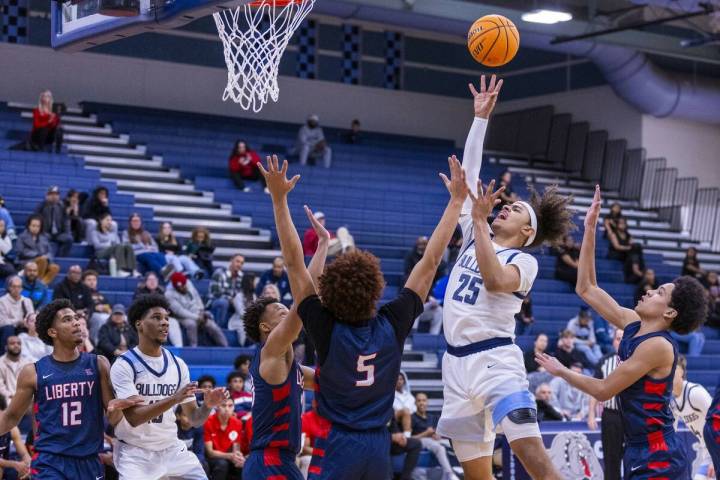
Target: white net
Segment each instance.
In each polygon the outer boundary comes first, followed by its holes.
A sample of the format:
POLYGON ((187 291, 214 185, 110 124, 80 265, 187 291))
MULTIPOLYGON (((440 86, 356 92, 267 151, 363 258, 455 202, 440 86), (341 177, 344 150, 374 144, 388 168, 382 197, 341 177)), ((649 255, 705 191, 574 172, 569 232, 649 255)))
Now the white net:
POLYGON ((279 98, 278 73, 281 58, 293 34, 313 7, 315 0, 296 0, 288 3, 278 0, 266 0, 259 6, 244 5, 239 7, 218 12, 213 14, 219 34, 224 46, 224 55, 228 71, 228 82, 223 95, 223 101, 231 99, 244 109, 259 112, 271 97, 275 103, 279 98))

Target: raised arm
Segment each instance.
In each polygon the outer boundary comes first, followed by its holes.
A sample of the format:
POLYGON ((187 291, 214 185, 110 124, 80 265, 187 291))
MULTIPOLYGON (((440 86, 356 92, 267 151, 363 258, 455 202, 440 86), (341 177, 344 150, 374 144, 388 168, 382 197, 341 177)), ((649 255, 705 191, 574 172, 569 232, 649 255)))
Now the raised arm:
POLYGON ((622 307, 606 292, 597 285, 595 265, 595 242, 597 225, 601 203, 600 187, 596 186, 593 201, 585 217, 585 230, 578 265, 578 272, 576 288, 576 293, 592 308, 604 318, 617 327, 624 330, 627 325, 640 319, 634 310, 622 307))
POLYGON ((109 423, 113 426, 117 425, 123 417, 123 410, 130 407, 143 404, 143 400, 140 396, 136 396, 125 399, 116 399, 114 394, 110 377, 110 365, 108 360, 103 356, 97 356, 100 375, 100 383, 103 405, 106 411, 109 423))
POLYGON ((317 287, 319 279, 323 272, 327 257, 330 239, 330 234, 325 228, 315 217, 311 209, 306 204, 304 208, 310 222, 318 237, 318 246, 315 253, 312 258, 308 268, 310 274, 314 284, 317 287))
MULTIPOLYGON (((466 140, 463 156, 463 166, 470 191, 476 194, 476 185, 481 171, 483 151, 483 145, 489 118, 495 106, 503 81, 496 82, 496 76, 492 75, 489 86, 486 88, 486 79, 483 74, 480 81, 480 92, 478 92, 473 84, 469 84, 469 88, 474 100, 474 119, 466 140)), ((463 206, 462 214, 470 214, 472 207, 469 197, 463 206)))
POLYGON ((456 157, 452 156, 448 159, 451 175, 451 180, 441 173, 440 175, 450 194, 450 199, 441 219, 429 240, 423 256, 413 269, 406 282, 405 287, 414 291, 422 301, 426 299, 439 266, 444 252, 448 245, 455 229, 464 203, 469 191, 465 173, 456 157))
POLYGON ((31 406, 37 386, 37 376, 34 364, 30 364, 23 367, 18 376, 17 387, 15 395, 13 396, 9 406, 0 416, 0 435, 4 435, 18 425, 19 422, 31 406))

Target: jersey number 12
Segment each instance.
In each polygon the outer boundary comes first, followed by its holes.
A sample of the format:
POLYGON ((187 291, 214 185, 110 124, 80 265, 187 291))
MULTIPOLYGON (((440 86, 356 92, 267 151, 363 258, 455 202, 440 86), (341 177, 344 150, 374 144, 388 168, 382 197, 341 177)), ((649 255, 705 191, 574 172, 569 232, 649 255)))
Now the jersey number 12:
POLYGON ((77 426, 81 425, 82 402, 65 402, 61 404, 62 412, 62 423, 64 427, 71 426, 77 426))
POLYGON ((378 353, 374 353, 370 355, 359 355, 357 362, 357 372, 366 374, 366 378, 364 380, 360 380, 356 381, 355 385, 359 387, 368 387, 374 384, 374 365, 369 365, 365 363, 368 361, 376 358, 377 354, 378 353))

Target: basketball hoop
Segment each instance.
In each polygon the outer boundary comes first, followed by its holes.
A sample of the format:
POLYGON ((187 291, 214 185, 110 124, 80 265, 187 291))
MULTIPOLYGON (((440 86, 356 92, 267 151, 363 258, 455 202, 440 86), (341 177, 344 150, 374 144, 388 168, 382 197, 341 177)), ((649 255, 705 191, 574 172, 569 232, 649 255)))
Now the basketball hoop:
POLYGON ((231 99, 244 109, 259 112, 270 98, 276 103, 279 97, 278 72, 281 58, 293 34, 313 7, 315 0, 260 0, 232 9, 224 10, 213 14, 219 34, 224 46, 224 55, 228 71, 228 82, 223 95, 223 101, 231 99))

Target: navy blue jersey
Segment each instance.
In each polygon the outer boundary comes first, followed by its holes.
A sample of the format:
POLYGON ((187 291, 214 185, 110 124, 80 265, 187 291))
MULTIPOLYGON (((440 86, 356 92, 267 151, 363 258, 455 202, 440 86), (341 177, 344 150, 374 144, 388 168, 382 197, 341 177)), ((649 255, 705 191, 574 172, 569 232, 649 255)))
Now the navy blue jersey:
POLYGON ((423 303, 415 292, 404 288, 397 298, 380 309, 375 317, 361 325, 350 325, 337 321, 316 296, 306 297, 297 310, 318 351, 319 366, 317 370, 316 383, 319 414, 334 424, 353 430, 366 430, 385 427, 392 416, 395 387, 399 373, 404 342, 415 319, 423 310, 423 303))
POLYGON ((50 355, 43 357, 35 363, 37 378, 37 391, 35 397, 35 411, 37 426, 37 434, 35 440, 35 448, 37 452, 58 454, 68 457, 84 457, 97 454, 103 448, 104 415, 97 355, 82 352, 77 359, 71 362, 59 362, 50 355))
POLYGON ((303 374, 298 364, 294 359, 287 377, 283 383, 278 385, 272 385, 263 380, 260 374, 261 347, 257 349, 250 367, 250 372, 253 388, 252 418, 253 436, 250 447, 252 451, 268 448, 275 448, 291 452, 295 455, 301 450, 301 417, 302 413, 301 398, 303 390, 303 374))
POLYGON ((667 450, 667 437, 675 436, 674 423, 674 416, 670 407, 674 374, 677 361, 677 344, 667 331, 655 332, 643 335, 636 336, 642 323, 638 321, 627 326, 624 331, 624 335, 619 347, 618 355, 621 361, 627 361, 638 346, 644 341, 654 337, 662 337, 666 339, 672 344, 674 352, 674 358, 672 370, 668 376, 663 379, 655 379, 645 375, 618 395, 619 406, 622 413, 625 426, 625 437, 628 444, 647 447, 652 451, 657 450, 667 450))
POLYGON ((716 472, 720 472, 720 379, 719 379, 712 403, 707 413, 705 425, 703 433, 706 446, 711 456, 716 472))

